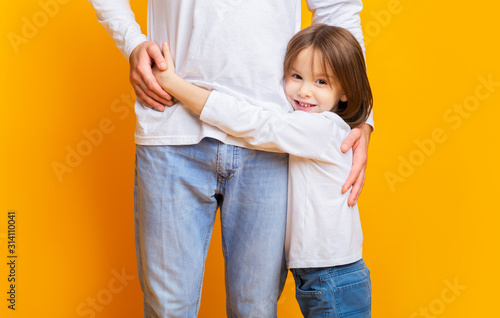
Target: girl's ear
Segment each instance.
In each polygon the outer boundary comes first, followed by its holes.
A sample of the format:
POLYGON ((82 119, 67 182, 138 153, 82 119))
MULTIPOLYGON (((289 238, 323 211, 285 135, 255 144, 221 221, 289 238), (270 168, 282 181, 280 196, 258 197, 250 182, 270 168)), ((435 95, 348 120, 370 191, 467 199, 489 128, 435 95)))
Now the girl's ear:
POLYGON ((347 96, 344 94, 342 94, 341 98, 340 96, 340 101, 345 102, 347 102, 347 96))

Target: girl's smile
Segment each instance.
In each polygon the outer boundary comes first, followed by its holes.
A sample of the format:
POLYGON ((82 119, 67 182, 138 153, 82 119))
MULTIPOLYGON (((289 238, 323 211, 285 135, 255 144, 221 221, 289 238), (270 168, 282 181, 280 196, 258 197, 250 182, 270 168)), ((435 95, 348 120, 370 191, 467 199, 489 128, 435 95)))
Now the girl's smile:
POLYGON ((297 100, 294 100, 296 107, 293 108, 297 110, 310 111, 311 107, 316 107, 317 105, 318 104, 313 104, 297 100))

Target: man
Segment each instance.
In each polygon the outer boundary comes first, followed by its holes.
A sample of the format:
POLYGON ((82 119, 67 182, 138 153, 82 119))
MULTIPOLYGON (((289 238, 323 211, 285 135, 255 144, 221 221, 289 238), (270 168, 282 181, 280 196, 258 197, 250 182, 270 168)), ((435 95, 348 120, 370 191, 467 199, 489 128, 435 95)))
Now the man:
MULTIPOLYGON (((218 129, 203 123, 183 107, 173 104, 170 96, 160 88, 151 71, 153 63, 165 70, 165 63, 158 45, 167 40, 170 44, 178 75, 197 85, 227 93, 266 108, 289 107, 282 89, 282 62, 287 42, 300 27, 300 0, 150 0, 148 12, 148 39, 141 33, 127 0, 91 0, 99 19, 131 65, 130 77, 137 96, 135 108, 137 117, 135 140, 137 145, 135 197, 136 243, 139 275, 144 297, 145 317, 196 317, 199 307, 205 259, 217 208, 221 208, 221 223, 226 275, 227 317, 275 317, 277 303, 285 277, 283 251, 286 211, 287 175, 287 155, 253 150, 243 141, 227 135, 218 129)), ((315 13, 313 23, 318 22, 338 25, 348 29, 363 43, 359 17, 361 1, 310 1, 307 6, 315 13)), ((347 191, 352 185, 350 203, 354 204, 363 186, 368 142, 372 128, 366 124, 349 135, 343 146, 345 152, 354 144, 355 164, 343 190, 347 191)))

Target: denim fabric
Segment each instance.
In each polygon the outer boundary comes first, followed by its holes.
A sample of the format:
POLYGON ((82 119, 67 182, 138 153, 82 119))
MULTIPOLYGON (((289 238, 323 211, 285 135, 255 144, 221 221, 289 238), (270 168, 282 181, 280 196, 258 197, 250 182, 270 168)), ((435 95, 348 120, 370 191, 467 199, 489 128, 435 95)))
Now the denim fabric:
POLYGON ((224 144, 214 139, 205 138, 199 144, 183 146, 136 146, 135 207, 136 249, 140 282, 144 297, 144 317, 196 317, 199 309, 205 260, 218 206, 221 211, 222 242, 224 255, 228 317, 276 317, 276 308, 283 280, 284 246, 286 211, 288 155, 257 151, 224 144))
POLYGON ((296 283, 296 297, 302 313, 304 317, 313 318, 325 317, 338 318, 344 317, 355 318, 364 318, 371 317, 371 287, 370 272, 362 259, 354 263, 345 265, 323 268, 311 268, 291 269, 296 283))

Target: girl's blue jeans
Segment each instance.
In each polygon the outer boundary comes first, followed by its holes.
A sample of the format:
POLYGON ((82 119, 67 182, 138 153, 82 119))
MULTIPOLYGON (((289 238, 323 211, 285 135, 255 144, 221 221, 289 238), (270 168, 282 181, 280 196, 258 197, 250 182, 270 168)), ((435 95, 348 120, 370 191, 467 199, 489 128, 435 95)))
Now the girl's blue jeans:
POLYGON ((176 317, 183 318, 196 317, 199 309, 205 261, 217 210, 220 206, 223 251, 225 263, 226 308, 228 317, 250 317, 267 318, 276 317, 277 303, 287 272, 283 271, 286 212, 288 155, 258 151, 227 145, 212 138, 206 138, 196 145, 178 146, 136 146, 135 208, 136 250, 139 278, 144 297, 144 317, 176 317))
POLYGON ((366 318, 371 317, 371 287, 370 272, 362 259, 354 263, 338 266, 322 268, 309 268, 291 269, 296 285, 296 297, 302 313, 304 317, 311 318, 327 317, 336 318, 346 317, 353 318, 366 318))

